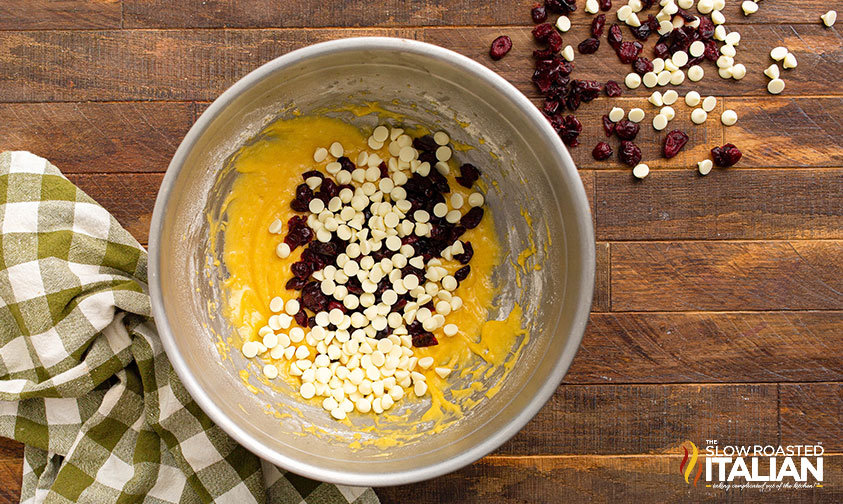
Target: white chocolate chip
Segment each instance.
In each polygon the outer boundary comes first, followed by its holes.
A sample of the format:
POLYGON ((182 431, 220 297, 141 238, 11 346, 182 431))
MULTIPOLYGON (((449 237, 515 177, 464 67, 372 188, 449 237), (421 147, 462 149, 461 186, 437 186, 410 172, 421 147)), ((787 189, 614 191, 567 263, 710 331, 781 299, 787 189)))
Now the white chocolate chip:
POLYGON ((708 174, 711 170, 713 165, 712 161, 708 159, 696 163, 698 164, 698 170, 700 174, 704 176, 708 174))
POLYGON ((740 80, 744 78, 746 74, 746 67, 741 63, 735 65, 731 68, 732 78, 736 80, 740 80))
POLYGON ((659 107, 664 106, 662 93, 659 91, 654 91, 650 96, 648 99, 649 102, 655 106, 659 107))
POLYGON ((562 56, 566 61, 570 62, 574 61, 575 57, 575 55, 574 48, 570 45, 566 45, 562 51, 562 56))
POLYGON ((670 106, 664 106, 666 107, 662 107, 660 111, 660 115, 662 115, 667 118, 668 121, 672 121, 675 117, 675 110, 670 106))
POLYGON ((786 57, 789 52, 786 47, 778 46, 771 50, 770 57, 776 61, 781 61, 786 57))
POLYGON ((635 89, 639 87, 641 83, 641 77, 636 73, 632 72, 626 76, 624 81, 626 86, 630 89, 635 89))
POLYGON ((701 80, 704 76, 704 69, 699 65, 692 65, 688 70, 687 75, 689 80, 693 82, 697 82, 701 80))
POLYGON ((772 79, 778 79, 780 76, 780 71, 778 65, 774 63, 764 70, 764 74, 769 78, 772 79))
POLYGON ((651 88, 655 87, 658 83, 658 75, 654 72, 647 72, 641 80, 647 88, 651 88))
POLYGON ((705 122, 707 118, 707 112, 701 108, 695 108, 691 114, 691 118, 692 122, 699 125, 705 122))
POLYGON ((769 82, 767 87, 768 91, 772 94, 779 94, 783 92, 785 88, 785 83, 782 79, 776 78, 769 82))
POLYGON ((837 17, 837 12, 833 10, 829 10, 829 11, 821 16, 821 19, 826 27, 831 27, 835 24, 837 17))
POLYGON ((691 57, 699 57, 703 55, 705 50, 705 44, 701 41, 698 40, 691 43, 689 50, 691 57))
POLYGON ((782 68, 787 69, 797 68, 798 63, 794 54, 789 52, 788 52, 784 59, 782 64, 782 68))
POLYGON ((729 109, 724 111, 721 115, 721 121, 724 125, 728 126, 732 126, 737 122, 738 118, 737 113, 733 110, 729 109))
POLYGON ((754 1, 750 0, 746 0, 740 5, 746 17, 758 11, 759 5, 754 1))
POLYGON ((648 165, 644 164, 645 163, 640 163, 633 168, 633 174, 637 179, 642 179, 648 176, 650 170, 648 165))
POLYGON ((704 99, 702 103, 702 107, 704 111, 709 112, 713 111, 716 106, 717 102, 716 98, 712 96, 709 96, 704 99))
POLYGON ((663 95, 663 101, 664 105, 671 105, 677 101, 679 94, 674 90, 671 89, 666 91, 663 95))
POLYGON ((642 109, 638 108, 634 108, 629 111, 628 117, 629 120, 634 123, 640 123, 645 117, 645 113, 642 109))
POLYGON ((655 130, 660 131, 664 130, 667 126, 669 121, 665 115, 659 114, 653 118, 652 124, 655 130))
POLYGON ((696 107, 701 102, 701 98, 700 94, 696 91, 689 91, 685 97, 685 103, 690 107, 696 107))

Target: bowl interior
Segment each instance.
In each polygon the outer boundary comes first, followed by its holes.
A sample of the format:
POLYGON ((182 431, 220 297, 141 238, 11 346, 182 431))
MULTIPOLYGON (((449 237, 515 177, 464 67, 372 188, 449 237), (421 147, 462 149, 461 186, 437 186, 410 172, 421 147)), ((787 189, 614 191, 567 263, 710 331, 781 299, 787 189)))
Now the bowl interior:
MULTIPOLYGON (((216 101, 187 136, 169 169, 156 208, 151 235, 152 287, 156 319, 169 356, 191 393, 211 418, 253 452, 289 470, 328 481, 362 485, 407 483, 451 471, 489 452, 511 436, 538 410, 561 379, 578 347, 591 299, 594 263, 593 239, 587 201, 570 157, 527 99, 477 64, 444 50, 416 42, 388 39, 360 39, 322 44, 285 56, 253 72, 216 101), (239 348, 239 337, 220 313, 219 281, 225 276, 224 265, 214 265, 222 247, 209 220, 221 218, 221 204, 236 174, 226 168, 232 156, 271 120, 296 113, 333 115, 372 127, 380 119, 374 115, 356 116, 340 107, 371 102, 406 117, 402 122, 447 130, 456 141, 475 148, 456 154, 460 161, 479 166, 488 185, 487 198, 504 251, 509 253, 494 273, 501 290, 489 318, 504 319, 516 303, 524 310, 525 344, 496 394, 487 398, 488 386, 476 391, 472 398, 479 404, 437 433, 425 432, 425 425, 388 425, 355 437, 363 423, 351 428, 330 419, 321 408, 303 402, 282 385, 270 386, 259 378, 258 367, 227 347, 239 348), (389 446, 371 441, 390 431, 408 434, 389 446), (251 371, 246 381, 240 376, 243 369, 251 371)), ((413 419, 426 405, 405 400, 399 403, 413 419)), ((491 386, 501 376, 500 372, 488 379, 491 386)), ((385 119, 398 125, 402 119, 385 119)))

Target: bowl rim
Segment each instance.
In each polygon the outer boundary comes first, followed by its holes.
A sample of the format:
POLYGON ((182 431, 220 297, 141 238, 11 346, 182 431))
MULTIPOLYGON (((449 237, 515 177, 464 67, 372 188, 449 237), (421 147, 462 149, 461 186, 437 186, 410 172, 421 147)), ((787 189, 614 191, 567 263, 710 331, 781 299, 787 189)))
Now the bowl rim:
POLYGON ((220 95, 199 117, 182 140, 167 169, 157 196, 150 225, 148 278, 152 312, 164 350, 177 374, 191 396, 212 421, 244 447, 262 459, 302 476, 325 482, 357 486, 386 486, 414 483, 446 474, 467 466, 496 449, 522 429, 548 401, 564 377, 582 342, 592 302, 595 272, 595 242, 590 207, 581 179, 572 158, 559 137, 535 105, 513 85, 489 68, 463 55, 430 43, 394 37, 351 37, 318 43, 289 52, 263 64, 240 79, 220 95), (575 223, 583 239, 575 243, 583 260, 582 276, 568 340, 551 373, 530 402, 500 429, 455 457, 401 472, 377 472, 357 473, 324 469, 311 462, 275 451, 260 442, 226 415, 206 394, 178 349, 167 316, 160 283, 160 235, 163 228, 165 212, 176 180, 192 147, 218 115, 245 91, 277 71, 305 60, 327 54, 360 50, 397 51, 419 55, 461 67, 468 75, 480 79, 506 97, 535 125, 554 156, 562 161, 558 168, 572 190, 573 208, 578 209, 575 223))

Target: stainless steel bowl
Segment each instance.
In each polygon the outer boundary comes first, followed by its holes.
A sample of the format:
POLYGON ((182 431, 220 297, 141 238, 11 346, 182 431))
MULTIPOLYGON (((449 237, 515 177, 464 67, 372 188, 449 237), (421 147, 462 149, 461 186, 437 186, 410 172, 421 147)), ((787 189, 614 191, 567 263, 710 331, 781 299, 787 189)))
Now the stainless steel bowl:
MULTIPOLYGON (((174 367, 196 402, 218 425, 253 453, 285 469, 319 480, 344 484, 381 486, 415 482, 454 471, 494 450, 521 429, 551 396, 567 370, 580 344, 592 300, 595 261, 594 240, 588 201, 573 162, 557 135, 529 100, 501 77, 478 63, 446 49, 416 41, 387 38, 356 38, 323 43, 292 52, 265 64, 233 85, 204 112, 182 141, 167 171, 155 207, 150 230, 150 288, 155 318, 164 347, 174 367), (536 251, 522 270, 506 259, 494 274, 502 289, 490 318, 504 318, 516 301, 522 305, 530 338, 497 394, 487 399, 478 391, 479 406, 441 432, 385 449, 370 446, 355 450, 347 445, 353 431, 281 389, 262 386, 258 394, 250 393, 237 372, 249 365, 238 352, 220 352, 214 341, 234 334, 216 308, 221 304, 218 282, 226 272, 212 263, 220 250, 211 246, 207 214, 217 215, 233 175, 224 169, 230 156, 274 118, 290 114, 294 108, 304 113, 336 109, 341 104, 377 101, 407 117, 407 121, 447 130, 455 140, 478 147, 458 155, 482 168, 485 181, 491 181, 487 197, 501 239, 513 262, 533 238, 536 251), (301 435, 308 426, 334 431, 335 436, 301 435), (270 415, 267 411, 294 406, 302 415, 270 415), (532 227, 527 225, 521 211, 533 217, 532 227)), ((375 117, 362 117, 357 120, 374 124, 375 117)))

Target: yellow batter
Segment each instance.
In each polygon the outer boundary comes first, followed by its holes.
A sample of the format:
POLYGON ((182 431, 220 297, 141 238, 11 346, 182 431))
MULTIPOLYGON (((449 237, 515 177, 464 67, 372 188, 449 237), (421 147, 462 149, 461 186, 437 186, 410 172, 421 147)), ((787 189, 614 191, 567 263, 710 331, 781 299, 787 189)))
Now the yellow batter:
MULTIPOLYGON (((276 295, 288 299, 299 296, 297 292, 285 290, 285 284, 291 276, 290 265, 298 260, 304 248, 299 246, 287 259, 280 259, 274 251, 283 238, 289 218, 298 214, 289 207, 297 185, 302 183, 301 173, 315 168, 325 172, 325 166, 332 158, 320 163, 314 163, 313 152, 337 140, 345 147, 345 155, 354 160, 362 150, 372 152, 365 142, 370 134, 340 120, 324 117, 300 117, 274 122, 265 129, 253 143, 242 148, 231 164, 238 174, 230 194, 224 204, 224 221, 217 224, 224 228, 224 262, 230 276, 224 283, 225 299, 223 312, 239 333, 236 349, 246 340, 260 341, 257 330, 266 324, 271 313, 267 303, 276 295), (284 233, 277 235, 268 232, 268 226, 277 218, 284 222, 284 233)), ((447 316, 446 323, 456 324, 460 331, 455 337, 444 336, 441 329, 434 332, 440 345, 414 349, 416 357, 432 356, 436 364, 425 372, 433 405, 421 420, 433 420, 438 427, 445 416, 452 418, 462 413, 459 399, 467 397, 473 389, 484 390, 491 396, 500 384, 482 382, 504 363, 510 368, 517 336, 524 333, 521 327, 521 312, 517 305, 507 320, 487 322, 488 310, 497 291, 491 280, 492 270, 501 262, 501 252, 491 213, 487 210, 480 225, 466 232, 461 239, 472 243, 475 253, 470 263, 471 272, 454 293, 464 299, 463 307, 447 316), (448 379, 442 379, 433 371, 436 366, 454 368, 451 378, 473 372, 478 380, 468 391, 448 390, 448 379), (474 355, 479 355, 487 364, 481 373, 477 373, 476 364, 469 370, 474 355)), ((300 379, 289 374, 289 361, 278 361, 279 377, 298 389, 300 379)), ((453 178, 459 164, 451 159, 451 174, 448 178, 452 189, 468 197, 471 191, 460 186, 453 178)), ((458 262, 443 260, 443 266, 452 274, 461 266, 458 262)), ((388 160, 389 154, 385 146, 378 154, 388 160)), ((421 401, 411 394, 404 397, 404 401, 421 401)))

